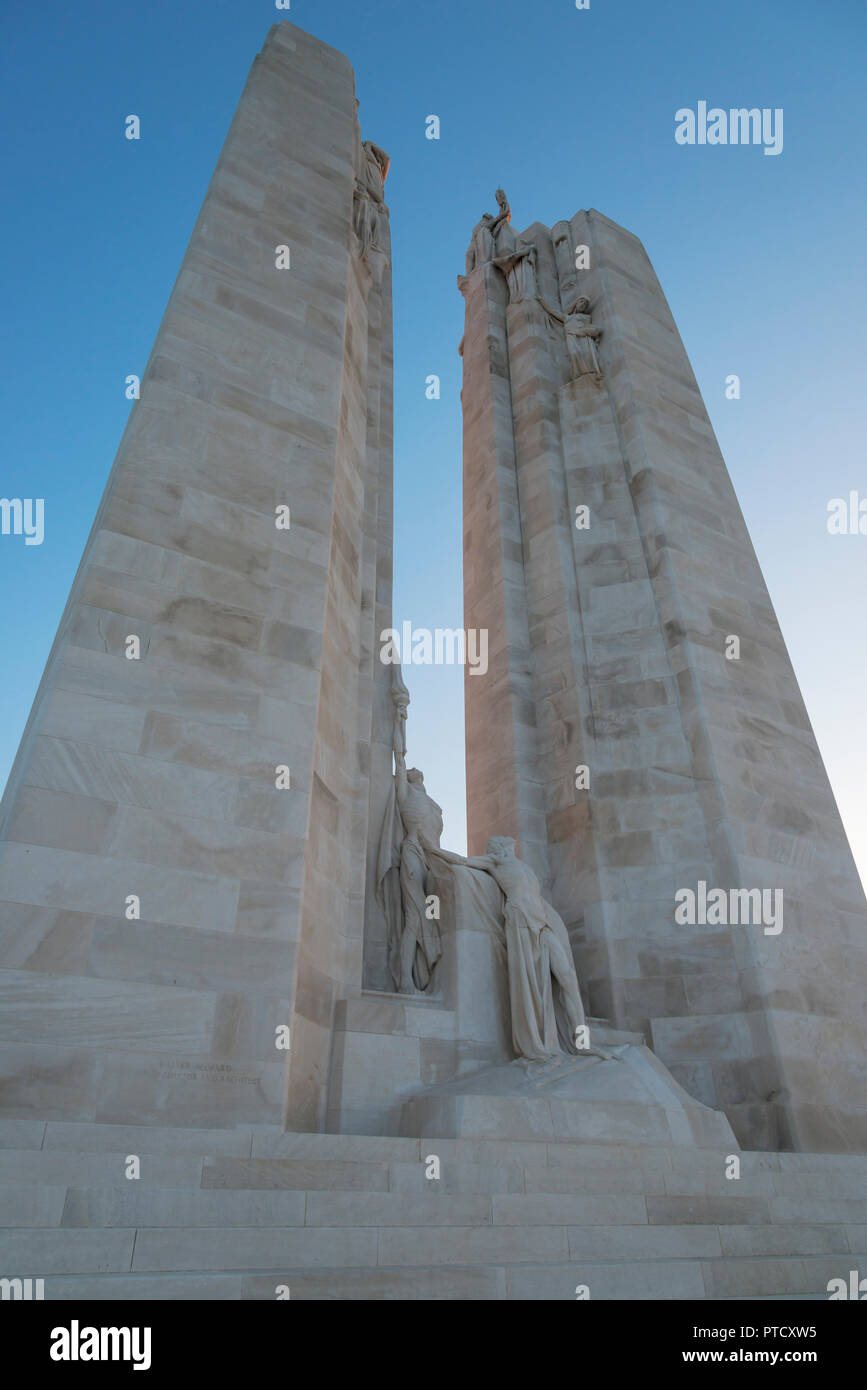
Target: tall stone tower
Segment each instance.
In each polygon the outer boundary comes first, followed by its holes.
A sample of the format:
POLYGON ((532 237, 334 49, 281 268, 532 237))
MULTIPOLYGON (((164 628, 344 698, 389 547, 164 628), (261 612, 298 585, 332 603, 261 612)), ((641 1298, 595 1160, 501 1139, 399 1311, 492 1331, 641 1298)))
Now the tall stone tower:
POLYGON ((7 1116, 200 1126, 285 1123, 300 1130, 322 1128, 334 1000, 360 985, 370 769, 390 762, 390 747, 378 745, 374 711, 389 673, 374 657, 374 635, 390 624, 392 346, 388 215, 382 196, 388 156, 360 137, 352 68, 345 57, 289 23, 280 23, 256 58, 184 258, 34 705, 0 814, 0 1113, 7 1116))
POLYGON ((482 852, 489 834, 512 834, 570 928, 590 1012, 645 1032, 658 1055, 693 1096, 726 1112, 741 1142, 754 1148, 867 1148, 867 1033, 863 1008, 867 979, 867 915, 865 899, 812 730, 748 533, 675 323, 641 242, 596 211, 516 237, 502 190, 497 214, 486 214, 475 229, 461 286, 467 303, 463 346, 465 623, 490 630, 490 671, 466 680, 469 852, 482 852), (676 893, 690 888, 700 902, 702 883, 728 900, 702 926, 675 922, 676 893), (783 923, 742 925, 748 890, 782 890, 783 923))

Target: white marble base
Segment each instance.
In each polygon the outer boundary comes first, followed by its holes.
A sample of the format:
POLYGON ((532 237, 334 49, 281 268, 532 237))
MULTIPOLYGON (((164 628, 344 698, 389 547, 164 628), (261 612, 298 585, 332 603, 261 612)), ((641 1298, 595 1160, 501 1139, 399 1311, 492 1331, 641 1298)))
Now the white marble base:
POLYGON ((642 1035, 597 1026, 593 1031, 593 1044, 612 1052, 612 1058, 564 1056, 562 1063, 532 1064, 521 1059, 497 1064, 433 1087, 404 1101, 401 1110, 401 1134, 408 1136, 436 1134, 451 1138, 499 1139, 642 1144, 686 1147, 719 1145, 734 1153, 739 1147, 726 1117, 691 1098, 643 1043, 642 1035))

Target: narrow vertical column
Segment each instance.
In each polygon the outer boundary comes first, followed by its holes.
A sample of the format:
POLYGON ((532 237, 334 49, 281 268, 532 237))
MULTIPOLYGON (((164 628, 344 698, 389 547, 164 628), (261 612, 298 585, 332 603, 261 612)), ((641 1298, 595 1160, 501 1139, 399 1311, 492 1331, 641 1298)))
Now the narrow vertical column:
POLYGON ((670 312, 642 247, 631 234, 592 211, 548 230, 535 224, 518 237, 493 216, 476 228, 469 258, 489 262, 470 275, 470 290, 485 278, 492 291, 468 295, 465 379, 465 578, 468 614, 493 609, 500 582, 499 549, 519 539, 523 565, 512 573, 527 622, 500 623, 497 645, 500 670, 519 672, 533 709, 519 728, 515 705, 468 701, 468 818, 473 848, 497 829, 512 833, 508 798, 491 797, 479 769, 495 767, 500 786, 532 788, 544 813, 545 854, 527 837, 525 856, 549 869, 551 899, 569 925, 589 1010, 645 1032, 658 1054, 694 1096, 726 1111, 742 1142, 760 1147, 859 1148, 867 1144, 865 1084, 856 1061, 867 1039, 859 1002, 867 979, 864 899, 807 716, 733 490, 670 312), (726 907, 690 924, 674 917, 685 889, 699 901, 700 886, 725 898, 726 907), (480 519, 495 497, 506 528, 487 554, 474 543, 480 519), (488 305, 502 290, 494 273, 510 286, 505 353, 488 305), (494 452, 511 463, 500 488, 492 488, 494 452), (508 377, 510 388, 492 409, 490 379, 508 377), (511 776, 496 761, 509 744, 518 751, 511 776), (586 785, 570 782, 577 764, 586 765, 586 785), (729 660, 729 639, 739 641, 739 656, 729 660), (584 336, 598 334, 598 357, 584 336), (502 496, 517 502, 517 521, 502 496))
MULTIPOLYGON (((595 212, 588 221, 618 368, 611 381, 635 513, 642 535, 656 604, 677 682, 680 715, 701 800, 719 889, 781 893, 782 929, 730 927, 745 1012, 729 1018, 726 1040, 710 1065, 742 1130, 789 1147, 863 1147, 867 1142, 867 1089, 857 1063, 867 1041, 860 1003, 867 980, 864 895, 797 683, 743 518, 672 316, 640 242, 595 212), (740 644, 737 658, 726 659, 732 636, 740 644)), ((708 1015, 726 1012, 725 988, 705 991, 693 1024, 659 1023, 653 1027, 659 1046, 678 1064, 688 1067, 706 1034, 708 1015)))
POLYGON ((370 529, 365 545, 371 559, 370 589, 365 601, 363 634, 364 682, 370 694, 370 717, 360 734, 359 756, 368 774, 369 811, 365 861, 358 880, 364 887, 363 917, 365 926, 364 937, 363 978, 367 988, 389 991, 393 986, 387 966, 387 935, 385 918, 377 900, 376 886, 379 844, 387 798, 393 781, 391 667, 379 660, 383 645, 381 634, 392 627, 393 482, 391 422, 392 418, 392 345, 390 283, 387 278, 380 295, 371 302, 368 359, 371 371, 369 387, 369 467, 364 504, 370 529))
POLYGON ((376 907, 375 876, 383 806, 392 775, 390 713, 391 668, 379 661, 380 632, 391 625, 392 533, 392 356, 390 241, 387 207, 379 202, 389 162, 383 150, 359 143, 356 148, 356 204, 354 252, 347 306, 345 366, 338 461, 339 502, 335 504, 326 633, 328 643, 320 696, 317 765, 321 788, 334 794, 319 821, 311 820, 309 869, 305 879, 296 999, 296 1044, 291 1055, 287 1127, 317 1131, 328 1124, 328 1089, 332 1032, 338 1000, 361 994, 365 964, 374 972, 384 959, 380 914, 376 907))
POLYGON ((464 465, 464 618, 466 628, 488 629, 489 663, 486 675, 465 673, 467 784, 470 853, 482 852, 492 834, 509 834, 546 879, 544 809, 537 754, 535 705, 530 666, 530 649, 505 317, 507 291, 502 275, 489 263, 480 265, 461 283, 466 300, 466 329, 463 341, 464 465))
POLYGON ((553 349, 551 324, 538 298, 523 298, 508 305, 507 318, 515 448, 529 642, 534 654, 544 647, 545 659, 531 662, 531 685, 536 718, 536 751, 535 780, 545 817, 543 844, 525 847, 524 857, 532 861, 547 893, 551 887, 547 844, 551 818, 568 806, 575 830, 582 808, 575 805, 573 776, 565 749, 556 741, 565 721, 581 721, 575 697, 576 679, 572 662, 574 647, 571 629, 575 614, 567 513, 560 442, 557 393, 561 368, 553 349), (550 771, 559 761, 560 775, 551 780, 550 771))
POLYGON ((5 1115, 200 1126, 321 1121, 334 998, 359 987, 368 788, 365 746, 372 718, 369 627, 376 589, 390 572, 390 514, 371 518, 372 498, 389 465, 389 296, 375 170, 361 165, 353 72, 346 58, 288 23, 274 26, 250 74, 179 273, 35 702, 0 814, 0 1110, 5 1115))

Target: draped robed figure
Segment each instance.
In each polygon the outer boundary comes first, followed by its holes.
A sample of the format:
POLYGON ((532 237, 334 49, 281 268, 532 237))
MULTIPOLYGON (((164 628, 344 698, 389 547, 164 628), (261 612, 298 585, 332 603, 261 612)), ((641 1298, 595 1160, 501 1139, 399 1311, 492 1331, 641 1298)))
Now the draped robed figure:
POLYGON ((466 858, 430 844, 425 846, 430 857, 452 867, 453 873, 484 871, 494 878, 504 897, 501 925, 505 938, 509 988, 512 1043, 517 1055, 530 1061, 543 1062, 588 1049, 577 1046, 576 1030, 586 1022, 566 926, 553 907, 543 899, 539 882, 531 867, 516 856, 513 839, 506 837, 490 838, 486 855, 466 858))
POLYGON ((392 679, 394 776, 389 791, 379 847, 376 880, 376 896, 387 923, 387 963, 396 989, 403 993, 426 993, 432 989, 435 968, 443 952, 438 920, 427 913, 427 899, 430 887, 430 868, 423 841, 438 846, 443 826, 441 808, 427 795, 422 774, 417 768, 407 769, 405 729, 409 694, 396 665, 392 679))

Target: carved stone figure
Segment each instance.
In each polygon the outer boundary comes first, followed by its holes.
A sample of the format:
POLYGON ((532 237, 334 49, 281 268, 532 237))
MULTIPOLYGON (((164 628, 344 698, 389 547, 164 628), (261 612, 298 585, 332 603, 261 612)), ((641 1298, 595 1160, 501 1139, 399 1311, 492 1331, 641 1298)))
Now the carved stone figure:
POLYGON ((567 312, 564 322, 566 337, 574 379, 582 375, 601 377, 601 370, 595 342, 602 334, 602 330, 592 324, 589 300, 584 296, 579 296, 567 312))
POLYGON ((536 275, 537 251, 534 245, 519 241, 514 251, 508 255, 496 258, 494 263, 502 272, 506 278, 509 286, 510 303, 517 303, 538 298, 536 275))
MULTIPOLYGON (((508 281, 511 303, 537 297, 535 269, 537 254, 535 246, 518 240, 511 225, 511 209, 504 189, 496 189, 497 216, 485 212, 473 231, 466 259, 466 275, 470 274, 477 266, 493 262, 502 272, 508 281)), ((465 277, 458 277, 459 288, 465 289, 465 277)))
POLYGON ((369 264, 377 287, 382 283, 383 270, 390 257, 390 243, 388 227, 388 212, 384 200, 384 186, 390 164, 389 155, 372 141, 363 141, 357 163, 353 210, 353 225, 360 244, 360 257, 369 264))
POLYGON ((489 228, 493 249, 489 257, 507 279, 511 303, 537 298, 536 272, 537 251, 536 247, 517 238, 511 224, 511 209, 504 189, 496 189, 498 215, 491 219, 489 228))
POLYGON ((435 967, 442 953, 439 923, 426 914, 430 872, 424 845, 438 847, 443 825, 441 808, 427 795, 422 772, 414 768, 407 770, 405 729, 409 696, 398 667, 394 666, 392 700, 394 710, 393 741, 395 776, 389 795, 381 837, 377 873, 376 896, 386 918, 388 966, 396 989, 402 993, 425 993, 431 989, 435 967))
POLYGON ((494 244, 492 234, 492 226, 494 222, 494 215, 485 212, 474 228, 466 257, 466 274, 469 275, 477 266, 488 263, 493 259, 494 251, 494 244))
POLYGON ((511 208, 504 190, 499 187, 495 195, 498 208, 498 215, 492 221, 491 232, 496 250, 499 255, 503 255, 515 249, 516 243, 515 233, 511 226, 511 208))
POLYGON ((515 855, 515 841, 507 837, 490 838, 486 855, 466 858, 423 841, 428 854, 445 863, 484 871, 493 876, 505 897, 504 915, 513 1047, 519 1056, 533 1062, 543 1062, 578 1052, 603 1055, 601 1049, 577 1047, 575 1030, 586 1023, 569 940, 564 923, 552 906, 543 899, 539 882, 531 867, 515 855))

